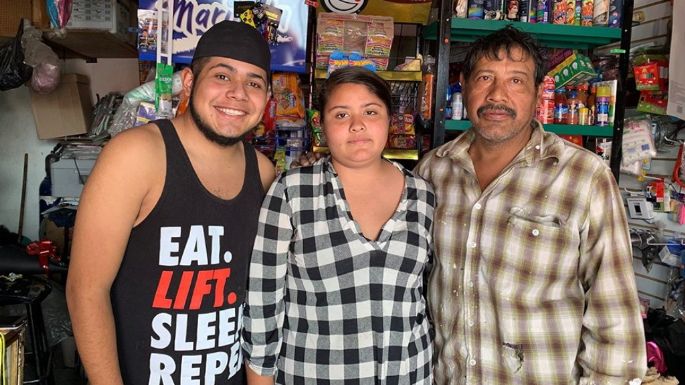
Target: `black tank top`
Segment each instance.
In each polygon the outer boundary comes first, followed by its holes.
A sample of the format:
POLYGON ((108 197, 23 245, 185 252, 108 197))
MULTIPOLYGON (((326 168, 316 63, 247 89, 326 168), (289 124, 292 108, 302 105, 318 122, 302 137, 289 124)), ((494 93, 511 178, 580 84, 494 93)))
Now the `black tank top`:
POLYGON ((249 261, 257 226, 259 211, 264 194, 254 148, 244 143, 246 169, 242 189, 234 199, 224 200, 213 195, 203 186, 195 172, 172 123, 166 119, 155 122, 160 129, 166 148, 166 174, 163 191, 157 204, 148 216, 132 230, 121 266, 112 287, 111 296, 116 327, 119 362, 125 385, 244 384, 244 376, 240 343, 240 335, 249 261))

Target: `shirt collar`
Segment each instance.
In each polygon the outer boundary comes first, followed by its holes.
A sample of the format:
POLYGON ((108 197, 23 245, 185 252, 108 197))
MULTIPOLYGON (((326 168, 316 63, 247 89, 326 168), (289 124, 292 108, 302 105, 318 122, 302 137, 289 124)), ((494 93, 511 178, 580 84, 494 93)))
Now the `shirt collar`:
MULTIPOLYGON (((564 144, 563 140, 556 135, 545 131, 542 124, 535 120, 531 123, 534 125, 533 132, 529 141, 523 149, 515 158, 513 163, 523 161, 529 166, 538 161, 549 158, 559 159, 563 151, 564 144)), ((436 152, 436 157, 448 157, 455 160, 462 159, 468 156, 468 150, 475 137, 474 132, 470 129, 457 138, 440 147, 436 152)))

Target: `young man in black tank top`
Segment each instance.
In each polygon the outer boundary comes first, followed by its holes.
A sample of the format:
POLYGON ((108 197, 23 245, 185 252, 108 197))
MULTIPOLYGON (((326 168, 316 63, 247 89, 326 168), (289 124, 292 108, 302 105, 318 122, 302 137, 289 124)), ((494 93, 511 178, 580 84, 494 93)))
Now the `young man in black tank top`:
POLYGON ((126 385, 197 383, 204 384, 235 384, 244 381, 239 340, 247 267, 256 229, 257 217, 264 193, 275 177, 274 167, 267 158, 242 141, 243 137, 260 122, 270 91, 270 55, 268 46, 255 29, 236 22, 225 21, 215 25, 202 36, 195 51, 192 66, 182 72, 183 90, 191 96, 189 112, 169 121, 161 121, 128 130, 116 136, 103 150, 83 192, 76 221, 67 289, 67 298, 78 349, 91 384, 126 385))

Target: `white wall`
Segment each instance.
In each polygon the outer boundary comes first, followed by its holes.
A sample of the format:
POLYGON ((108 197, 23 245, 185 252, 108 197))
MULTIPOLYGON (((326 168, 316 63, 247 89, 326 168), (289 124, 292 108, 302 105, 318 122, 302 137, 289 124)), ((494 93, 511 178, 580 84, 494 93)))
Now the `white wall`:
POLYGON ((78 73, 87 75, 90 79, 90 82, 93 102, 97 101, 96 94, 103 96, 110 92, 120 92, 125 93, 139 85, 138 68, 138 63, 137 59, 100 59, 95 63, 87 63, 83 60, 79 59, 69 59, 65 61, 63 73, 78 73))
POLYGON ((24 152, 29 154, 29 159, 23 234, 33 240, 37 239, 39 219, 38 206, 38 188, 40 183, 45 175, 45 156, 50 153, 57 141, 38 140, 30 104, 30 94, 28 88, 22 87, 0 93, 0 223, 13 232, 18 232, 22 184, 24 152))
MULTIPOLYGON (((665 43, 667 39, 668 25, 671 20, 672 10, 671 2, 667 0, 636 0, 634 4, 634 20, 641 19, 641 24, 632 26, 631 47, 634 48, 641 45, 660 45, 665 43)), ((635 255, 633 261, 637 282, 638 292, 641 297, 650 300, 650 307, 657 308, 662 306, 670 291, 672 278, 678 274, 677 270, 656 261, 649 272, 645 269, 639 255, 635 255)), ((685 225, 680 225, 668 219, 665 213, 656 213, 656 219, 652 224, 639 220, 629 220, 631 228, 642 230, 654 230, 661 229, 664 238, 681 237, 685 234, 685 225)), ((652 161, 648 176, 656 178, 663 178, 670 182, 670 177, 677 157, 678 147, 665 147, 652 161)), ((620 178, 620 187, 640 191, 643 186, 644 182, 628 175, 622 174, 620 178)), ((677 70, 671 67, 671 71, 677 70)), ((682 135, 679 139, 685 139, 682 135)))
MULTIPOLYGON (((37 136, 30 101, 29 88, 21 87, 10 91, 0 92, 0 224, 6 226, 10 231, 17 232, 19 220, 24 153, 29 153, 29 163, 23 234, 33 240, 38 238, 39 215, 38 194, 39 185, 45 175, 45 158, 56 144, 56 140, 40 140, 37 136)), ((96 101, 95 94, 103 96, 112 91, 126 92, 138 85, 138 63, 136 59, 99 59, 97 63, 88 63, 79 59, 70 59, 63 62, 65 73, 79 73, 88 75, 91 82, 92 100, 96 101)))

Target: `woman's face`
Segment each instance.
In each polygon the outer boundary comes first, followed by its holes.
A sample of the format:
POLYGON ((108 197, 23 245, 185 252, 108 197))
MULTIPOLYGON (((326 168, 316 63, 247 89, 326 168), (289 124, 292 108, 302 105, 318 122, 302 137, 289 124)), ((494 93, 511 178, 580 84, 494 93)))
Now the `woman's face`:
POLYGON ((337 86, 330 94, 324 109, 323 127, 334 163, 339 163, 347 167, 356 167, 363 166, 381 159, 381 155, 387 141, 390 119, 387 106, 380 98, 364 85, 352 83, 346 83, 337 86))

